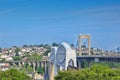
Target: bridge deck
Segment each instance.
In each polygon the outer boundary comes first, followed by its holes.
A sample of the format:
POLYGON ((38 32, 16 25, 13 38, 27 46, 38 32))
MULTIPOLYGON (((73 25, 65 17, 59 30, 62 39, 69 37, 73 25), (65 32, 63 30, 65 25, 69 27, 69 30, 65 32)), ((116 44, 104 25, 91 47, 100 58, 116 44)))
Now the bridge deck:
POLYGON ((120 62, 120 56, 113 56, 99 55, 84 55, 80 56, 77 56, 77 62, 84 61, 82 60, 91 61, 95 61, 99 62, 103 61, 114 62, 120 62))

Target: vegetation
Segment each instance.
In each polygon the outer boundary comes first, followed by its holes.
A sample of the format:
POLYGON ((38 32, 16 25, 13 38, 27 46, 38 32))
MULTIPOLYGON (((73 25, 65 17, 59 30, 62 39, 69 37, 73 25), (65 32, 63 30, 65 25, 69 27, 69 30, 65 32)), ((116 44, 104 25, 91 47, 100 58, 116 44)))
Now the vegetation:
POLYGON ((52 52, 51 51, 51 47, 47 45, 46 46, 47 52, 46 50, 43 54, 44 56, 48 56, 48 53, 52 52))
POLYGON ((29 73, 33 72, 33 68, 27 64, 23 66, 22 67, 20 70, 25 73, 29 73))
POLYGON ((16 48, 15 51, 17 54, 20 50, 20 48, 16 48))
POLYGON ((53 44, 52 42, 52 46, 59 46, 59 44, 58 44, 54 42, 53 44))
POLYGON ((96 65, 96 64, 91 67, 92 68, 79 69, 81 70, 76 70, 62 71, 58 72, 58 74, 59 75, 55 76, 55 80, 120 80, 120 69, 113 69, 107 66, 99 65, 98 64, 96 65))
POLYGON ((92 66, 93 65, 101 65, 105 66, 105 65, 110 67, 111 68, 120 68, 120 63, 116 62, 97 62, 91 61, 89 62, 85 60, 81 62, 81 68, 88 68, 92 66))
POLYGON ((81 68, 89 68, 90 67, 88 62, 84 60, 84 61, 81 62, 81 68))
MULTIPOLYGON (((25 65, 21 67, 20 71, 22 71, 24 73, 32 73, 33 71, 33 69, 30 65, 26 64, 25 65)), ((45 70, 44 72, 44 67, 38 67, 37 69, 37 73, 40 74, 44 74, 45 70)))
POLYGON ((16 69, 8 69, 10 70, 2 71, 0 73, 0 80, 32 80, 32 78, 28 76, 26 76, 28 75, 24 73, 19 71, 16 69))
POLYGON ((0 49, 1 50, 2 50, 1 46, 0 49))
POLYGON ((71 48, 74 48, 75 47, 74 44, 70 44, 71 48))
POLYGON ((37 72, 38 70, 38 74, 43 74, 45 72, 43 67, 41 68, 42 67, 38 67, 37 72))
POLYGON ((26 57, 27 57, 31 54, 29 52, 25 52, 24 55, 26 57))
POLYGON ((37 53, 33 53, 33 54, 28 56, 28 60, 31 61, 40 61, 42 59, 42 55, 38 55, 37 53))
POLYGON ((2 62, 5 62, 6 61, 4 57, 2 60, 2 62))
POLYGON ((24 45, 21 47, 28 47, 28 45, 24 45))
POLYGON ((24 45, 21 47, 42 47, 51 46, 48 44, 42 44, 38 45, 24 45))
POLYGON ((15 56, 14 58, 13 56, 14 61, 20 61, 21 59, 21 57, 19 56, 15 56))
POLYGON ((48 56, 48 53, 52 52, 51 51, 51 49, 49 49, 43 53, 44 56, 48 56))

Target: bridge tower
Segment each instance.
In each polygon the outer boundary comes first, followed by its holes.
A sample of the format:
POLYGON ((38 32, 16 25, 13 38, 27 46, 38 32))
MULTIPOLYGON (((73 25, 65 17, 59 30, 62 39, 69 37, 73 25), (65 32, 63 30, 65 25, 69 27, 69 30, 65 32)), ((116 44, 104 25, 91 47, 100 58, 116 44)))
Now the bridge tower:
POLYGON ((90 50, 90 35, 88 34, 80 34, 78 38, 78 54, 81 55, 82 55, 83 52, 82 47, 82 41, 83 39, 87 39, 87 48, 88 46, 86 53, 88 54, 86 55, 91 55, 90 50))
POLYGON ((76 50, 72 49, 70 45, 68 43, 64 42, 63 42, 57 47, 53 47, 51 50, 49 58, 49 78, 50 80, 54 80, 54 76, 57 75, 58 71, 65 71, 69 68, 67 67, 77 67, 76 60, 76 50))

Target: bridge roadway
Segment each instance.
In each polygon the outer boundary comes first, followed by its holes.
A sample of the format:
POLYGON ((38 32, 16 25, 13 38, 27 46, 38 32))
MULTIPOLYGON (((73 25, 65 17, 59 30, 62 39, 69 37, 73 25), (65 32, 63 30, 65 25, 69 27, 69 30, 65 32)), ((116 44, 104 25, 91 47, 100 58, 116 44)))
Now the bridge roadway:
POLYGON ((120 56, 115 56, 111 55, 113 56, 105 55, 83 55, 81 56, 77 56, 77 66, 80 68, 82 64, 80 63, 83 61, 87 61, 88 63, 93 62, 113 62, 120 63, 120 56))

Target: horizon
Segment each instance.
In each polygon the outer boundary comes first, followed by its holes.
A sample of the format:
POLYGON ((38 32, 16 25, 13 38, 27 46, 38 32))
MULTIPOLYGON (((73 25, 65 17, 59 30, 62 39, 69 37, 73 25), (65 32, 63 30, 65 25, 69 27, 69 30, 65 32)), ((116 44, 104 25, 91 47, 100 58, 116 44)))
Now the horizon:
POLYGON ((82 1, 74 0, 76 1, 68 0, 59 0, 55 1, 55 0, 51 1, 47 0, 46 1, 40 0, 13 0, 11 1, 7 0, 3 0, 1 1, 0 2, 0 30, 0 47, 5 48, 16 46, 28 45, 37 44, 51 44, 54 42, 59 43, 63 42, 72 43, 76 46, 78 38, 78 37, 80 33, 85 34, 89 33, 91 36, 91 47, 102 48, 100 49, 109 50, 113 50, 118 47, 120 46, 120 26, 120 1, 116 0, 88 0, 82 1))

